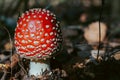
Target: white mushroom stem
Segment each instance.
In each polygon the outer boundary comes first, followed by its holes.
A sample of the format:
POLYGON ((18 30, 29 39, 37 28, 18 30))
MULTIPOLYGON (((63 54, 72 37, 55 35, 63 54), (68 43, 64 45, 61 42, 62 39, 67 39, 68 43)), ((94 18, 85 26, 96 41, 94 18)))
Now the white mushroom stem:
POLYGON ((30 76, 34 75, 35 77, 40 76, 44 73, 43 72, 47 71, 45 70, 50 71, 50 67, 49 62, 43 62, 45 63, 41 62, 43 63, 39 62, 30 61, 30 65, 29 74, 30 76))

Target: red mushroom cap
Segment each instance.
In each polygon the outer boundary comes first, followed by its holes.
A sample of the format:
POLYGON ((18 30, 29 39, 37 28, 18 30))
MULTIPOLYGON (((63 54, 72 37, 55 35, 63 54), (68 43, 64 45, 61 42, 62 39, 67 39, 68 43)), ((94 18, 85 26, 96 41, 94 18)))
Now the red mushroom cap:
POLYGON ((48 10, 42 9, 29 9, 31 10, 27 11, 24 13, 22 15, 19 19, 17 25, 16 29, 15 30, 15 37, 14 35, 15 41, 15 45, 17 53, 21 54, 19 55, 25 58, 30 58, 31 60, 31 58, 35 59, 36 58, 40 58, 40 59, 48 57, 52 54, 56 52, 58 49, 59 51, 59 47, 62 41, 61 31, 60 28, 59 23, 56 19, 56 16, 48 10))

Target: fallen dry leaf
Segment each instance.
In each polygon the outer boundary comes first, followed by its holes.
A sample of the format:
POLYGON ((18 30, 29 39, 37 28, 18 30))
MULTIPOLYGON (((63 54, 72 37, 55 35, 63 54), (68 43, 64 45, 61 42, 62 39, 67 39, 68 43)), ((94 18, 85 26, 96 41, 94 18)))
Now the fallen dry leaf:
MULTIPOLYGON (((100 42, 99 41, 99 22, 95 22, 91 24, 88 26, 89 27, 85 29, 84 36, 86 40, 87 40, 89 44, 94 43, 100 42)), ((107 27, 104 23, 100 22, 101 34, 101 42, 105 39, 107 28, 107 27)))

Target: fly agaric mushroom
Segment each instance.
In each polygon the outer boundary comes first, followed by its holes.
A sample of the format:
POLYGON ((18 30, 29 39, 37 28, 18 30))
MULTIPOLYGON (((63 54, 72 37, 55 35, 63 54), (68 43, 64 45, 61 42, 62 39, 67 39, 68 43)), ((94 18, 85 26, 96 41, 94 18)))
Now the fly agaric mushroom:
POLYGON ((37 8, 35 9, 31 9, 22 14, 22 15, 19 19, 17 23, 17 26, 15 30, 15 37, 14 35, 15 41, 15 47, 18 54, 20 54, 20 57, 30 59, 30 68, 29 73, 30 77, 32 75, 37 76, 42 75, 42 73, 46 70, 48 70, 49 72, 50 68, 49 65, 45 59, 47 58, 48 59, 50 58, 52 54, 57 53, 55 52, 59 51, 60 44, 62 43, 62 39, 61 32, 60 28, 59 23, 56 19, 56 16, 48 10, 43 9, 39 9, 37 8))

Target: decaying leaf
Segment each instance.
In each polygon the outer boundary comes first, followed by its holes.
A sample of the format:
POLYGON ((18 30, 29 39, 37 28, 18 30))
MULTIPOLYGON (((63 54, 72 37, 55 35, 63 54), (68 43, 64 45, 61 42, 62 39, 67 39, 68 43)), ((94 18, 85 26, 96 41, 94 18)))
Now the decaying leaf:
MULTIPOLYGON (((86 40, 87 40, 89 44, 94 43, 100 42, 99 41, 99 37, 100 39, 99 32, 99 22, 93 22, 95 23, 91 23, 88 27, 88 28, 85 29, 84 36, 86 40)), ((100 22, 100 27, 101 31, 100 29, 101 33, 100 31, 101 35, 101 42, 105 39, 107 28, 107 27, 104 23, 100 22)))

